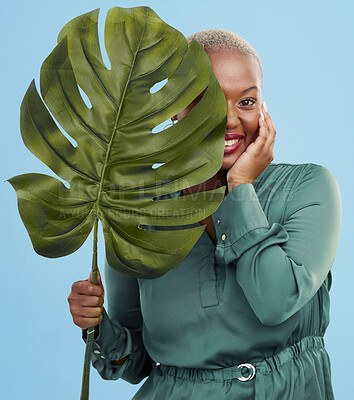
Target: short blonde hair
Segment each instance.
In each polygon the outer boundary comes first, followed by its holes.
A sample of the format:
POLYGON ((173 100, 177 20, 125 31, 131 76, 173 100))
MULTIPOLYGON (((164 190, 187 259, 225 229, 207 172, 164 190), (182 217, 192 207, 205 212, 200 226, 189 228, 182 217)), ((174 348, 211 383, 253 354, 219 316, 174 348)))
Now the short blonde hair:
POLYGON ((244 39, 238 35, 228 30, 222 29, 209 29, 197 32, 187 37, 188 44, 193 38, 206 50, 220 49, 221 48, 228 50, 238 50, 240 53, 245 54, 252 56, 256 60, 259 65, 261 73, 262 79, 263 81, 263 74, 262 65, 260 59, 258 55, 252 46, 244 39))

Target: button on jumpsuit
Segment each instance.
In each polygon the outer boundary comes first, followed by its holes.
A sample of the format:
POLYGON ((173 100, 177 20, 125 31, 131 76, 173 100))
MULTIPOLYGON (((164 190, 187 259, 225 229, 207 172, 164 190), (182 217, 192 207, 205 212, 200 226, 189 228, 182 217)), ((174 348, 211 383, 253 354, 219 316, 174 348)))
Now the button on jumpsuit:
MULTIPOLYGON (((106 289, 108 304, 99 327, 99 335, 94 342, 92 363, 103 379, 123 379, 135 385, 148 377, 134 396, 133 400, 317 400, 333 400, 330 364, 323 337, 329 322, 329 292, 332 280, 331 270, 336 256, 342 217, 340 190, 334 176, 326 167, 311 163, 300 164, 270 163, 252 184, 247 183, 234 187, 225 197, 219 207, 212 215, 217 237, 216 246, 205 231, 190 252, 178 266, 160 277, 151 279, 138 279, 122 275, 105 263, 106 289), (112 365, 110 360, 118 360, 129 355, 123 365, 112 365)), ((182 190, 166 196, 182 196, 182 190)))

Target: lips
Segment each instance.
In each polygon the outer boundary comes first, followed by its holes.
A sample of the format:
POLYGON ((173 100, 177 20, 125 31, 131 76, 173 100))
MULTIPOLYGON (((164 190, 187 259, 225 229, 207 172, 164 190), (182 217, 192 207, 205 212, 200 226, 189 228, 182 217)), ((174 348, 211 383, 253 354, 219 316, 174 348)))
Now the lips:
POLYGON ((227 134, 226 132, 225 136, 225 140, 230 140, 242 138, 244 137, 244 135, 236 134, 227 134))

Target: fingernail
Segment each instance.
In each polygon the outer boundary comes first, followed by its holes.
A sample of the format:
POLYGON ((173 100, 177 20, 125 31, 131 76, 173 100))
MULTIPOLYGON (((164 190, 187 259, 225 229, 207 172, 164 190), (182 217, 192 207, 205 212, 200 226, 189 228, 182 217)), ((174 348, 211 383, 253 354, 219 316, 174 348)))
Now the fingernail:
POLYGON ((261 117, 264 122, 264 115, 262 111, 261 112, 261 117))
POLYGON ((268 111, 267 106, 265 101, 263 101, 264 108, 267 113, 268 111))

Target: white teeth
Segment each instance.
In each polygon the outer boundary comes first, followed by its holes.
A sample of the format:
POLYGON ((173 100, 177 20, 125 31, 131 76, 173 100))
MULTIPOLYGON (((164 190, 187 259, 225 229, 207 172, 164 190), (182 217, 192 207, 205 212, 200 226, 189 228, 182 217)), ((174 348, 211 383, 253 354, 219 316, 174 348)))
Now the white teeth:
POLYGON ((225 146, 230 146, 236 143, 240 140, 242 139, 235 139, 233 140, 225 140, 225 146))

